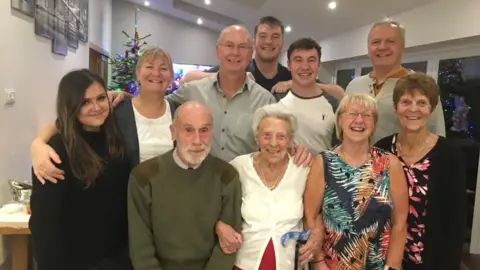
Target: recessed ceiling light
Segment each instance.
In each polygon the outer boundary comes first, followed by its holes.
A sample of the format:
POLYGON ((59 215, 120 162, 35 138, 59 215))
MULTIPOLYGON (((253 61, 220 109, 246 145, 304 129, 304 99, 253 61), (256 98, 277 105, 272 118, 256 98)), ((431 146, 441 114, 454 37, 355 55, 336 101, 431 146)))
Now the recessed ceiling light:
POLYGON ((334 1, 330 1, 328 5, 329 9, 333 9, 332 10, 336 8, 337 7, 337 3, 334 1))
POLYGON ((149 1, 145 1, 144 4, 145 6, 149 6, 150 4, 150 2, 149 1))
POLYGON ((211 4, 211 0, 206 0, 203 2, 207 5, 210 5, 211 4))
POLYGON ((197 19, 197 24, 201 25, 202 23, 203 25, 203 20, 200 18, 197 19))
POLYGON ((287 26, 285 29, 286 32, 291 32, 291 30, 292 30, 290 26, 287 26))

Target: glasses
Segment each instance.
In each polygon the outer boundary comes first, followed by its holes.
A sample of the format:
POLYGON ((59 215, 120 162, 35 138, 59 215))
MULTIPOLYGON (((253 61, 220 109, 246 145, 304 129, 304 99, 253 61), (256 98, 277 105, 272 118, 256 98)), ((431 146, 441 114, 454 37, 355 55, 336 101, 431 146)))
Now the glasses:
POLYGON ((248 44, 243 44, 237 45, 231 43, 221 44, 218 45, 226 48, 230 51, 238 50, 242 52, 247 52, 252 49, 252 46, 246 45, 248 44))
POLYGON ((367 113, 351 112, 346 112, 344 113, 348 119, 357 119, 357 118, 359 115, 362 116, 362 119, 367 120, 369 120, 373 118, 372 114, 367 113))

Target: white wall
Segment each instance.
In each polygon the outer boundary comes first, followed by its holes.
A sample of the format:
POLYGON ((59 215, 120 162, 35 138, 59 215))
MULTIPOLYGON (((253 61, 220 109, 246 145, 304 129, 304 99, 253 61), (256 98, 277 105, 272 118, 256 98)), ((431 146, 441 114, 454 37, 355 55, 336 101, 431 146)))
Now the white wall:
MULTIPOLYGON (((0 124, 1 128, 0 137, 0 204, 11 199, 6 188, 8 179, 30 180, 30 172, 31 160, 29 152, 29 145, 36 132, 47 123, 51 123, 55 118, 56 87, 59 81, 66 72, 78 68, 89 68, 89 46, 80 42, 79 47, 76 51, 70 49, 66 57, 51 54, 51 40, 37 36, 34 32, 34 19, 10 10, 10 1, 0 1, 0 31, 2 35, 2 50, 0 50, 0 91, 2 103, 0 109, 0 124), (10 107, 3 107, 3 88, 15 88, 17 99, 15 104, 10 107)), ((111 18, 111 0, 90 0, 89 7, 89 35, 90 41, 110 52, 111 18)))
MULTIPOLYGON (((401 22, 406 27, 406 46, 411 47, 420 46, 445 41, 470 37, 480 35, 480 25, 478 17, 478 12, 480 9, 480 0, 441 0, 398 15, 391 16, 392 18, 401 22)), ((322 47, 324 62, 366 55, 367 51, 367 35, 371 25, 369 24, 345 33, 323 40, 319 42, 322 47)))
MULTIPOLYGON (((403 63, 424 61, 428 61, 427 74, 430 75, 436 79, 438 76, 438 67, 439 61, 443 59, 458 58, 474 56, 480 56, 480 38, 472 38, 463 40, 459 44, 450 42, 445 43, 441 45, 438 44, 426 46, 421 50, 417 50, 414 52, 406 52, 403 58, 403 63)), ((356 68, 356 76, 360 76, 362 67, 371 67, 372 65, 370 61, 367 57, 361 57, 354 60, 346 60, 336 61, 328 63, 332 65, 334 80, 336 80, 336 73, 338 70, 356 68)))
MULTIPOLYGON (((9 1, 0 1, 0 34, 2 32, 0 56, 0 113, 0 206, 11 200, 8 185, 8 179, 24 180, 31 181, 31 159, 29 151, 29 145, 36 132, 45 125, 54 121, 55 117, 56 89, 61 77, 70 70, 80 68, 89 68, 89 45, 80 42, 79 47, 76 51, 69 49, 67 57, 51 54, 51 40, 34 35, 34 19, 11 10, 9 1), (16 90, 16 103, 8 108, 3 105, 3 88, 12 88, 16 90)), ((89 0, 89 41, 110 52, 111 28, 111 0, 89 0)), ((5 257, 2 251, 0 257, 0 264, 4 261, 5 257)), ((3 265, 4 270, 9 268, 3 265)))
MULTIPOLYGON (((217 60, 215 52, 216 42, 220 33, 149 9, 143 8, 139 5, 138 20, 139 18, 138 29, 140 38, 151 33, 151 35, 147 40, 147 46, 160 46, 172 55, 173 62, 185 64, 217 64, 217 60)), ((121 32, 124 31, 133 37, 134 31, 136 5, 128 2, 116 1, 113 6, 112 49, 112 54, 124 53, 126 47, 122 46, 127 40, 126 36, 121 32)))

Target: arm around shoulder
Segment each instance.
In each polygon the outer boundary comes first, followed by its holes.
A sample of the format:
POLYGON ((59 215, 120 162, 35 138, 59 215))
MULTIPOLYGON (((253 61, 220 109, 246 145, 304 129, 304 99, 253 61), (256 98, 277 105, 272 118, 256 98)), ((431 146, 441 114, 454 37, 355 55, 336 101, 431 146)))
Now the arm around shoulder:
POLYGON ((150 184, 147 180, 140 176, 136 176, 134 171, 130 177, 127 194, 128 210, 129 241, 130 243, 130 255, 134 268, 138 270, 161 270, 160 263, 156 256, 156 250, 154 242, 154 237, 150 212, 151 202, 151 189, 150 184))

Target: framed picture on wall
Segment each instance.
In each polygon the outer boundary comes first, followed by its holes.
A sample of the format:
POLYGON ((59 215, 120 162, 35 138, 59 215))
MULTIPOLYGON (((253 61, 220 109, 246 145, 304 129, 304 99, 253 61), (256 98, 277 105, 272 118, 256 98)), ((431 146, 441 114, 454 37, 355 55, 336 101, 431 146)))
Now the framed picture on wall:
POLYGON ((67 1, 68 7, 66 19, 67 25, 67 42, 68 46, 72 48, 77 49, 79 44, 79 36, 78 29, 79 21, 78 23, 79 13, 79 0, 69 0, 67 1))
POLYGON ((65 0, 55 0, 55 21, 54 36, 52 44, 52 52, 55 54, 62 55, 66 56, 68 52, 67 33, 67 23, 68 9, 64 1, 65 0))
POLYGON ((35 0, 11 0, 11 8, 20 12, 31 17, 34 17, 35 13, 35 0))
POLYGON ((51 39, 53 39, 54 35, 55 18, 54 13, 54 4, 55 0, 36 0, 35 17, 35 34, 41 36, 51 39))
POLYGON ((79 23, 78 27, 79 39, 81 42, 86 43, 88 42, 88 16, 89 18, 88 9, 89 1, 87 0, 78 0, 79 2, 79 23))

